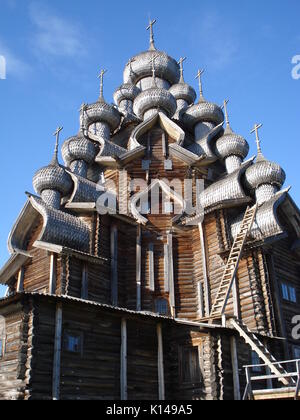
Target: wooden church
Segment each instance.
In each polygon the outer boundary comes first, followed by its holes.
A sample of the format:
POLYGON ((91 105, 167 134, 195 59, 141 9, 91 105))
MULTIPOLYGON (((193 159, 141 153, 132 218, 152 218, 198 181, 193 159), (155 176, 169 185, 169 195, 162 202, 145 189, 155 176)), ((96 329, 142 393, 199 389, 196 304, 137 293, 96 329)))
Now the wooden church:
POLYGON ((262 155, 258 124, 254 128, 258 149, 257 157, 246 160, 250 148, 246 140, 231 129, 226 100, 223 107, 205 100, 202 87, 202 71, 198 72, 200 96, 184 80, 182 59, 178 62, 154 46, 153 22, 149 22, 150 48, 130 59, 125 67, 123 84, 114 92, 114 105, 105 101, 103 93, 104 70, 100 75, 101 86, 99 100, 81 107, 79 133, 65 141, 62 147, 63 164, 58 163, 58 143, 61 127, 55 133, 57 141, 53 161, 34 175, 33 183, 35 194, 27 193, 27 201, 10 233, 8 245, 11 256, 0 272, 0 283, 8 288, 6 295, 0 302, 0 400, 194 400, 297 399, 300 387, 300 344, 296 316, 300 314, 300 212, 284 185, 285 173, 278 164, 269 161, 262 155))

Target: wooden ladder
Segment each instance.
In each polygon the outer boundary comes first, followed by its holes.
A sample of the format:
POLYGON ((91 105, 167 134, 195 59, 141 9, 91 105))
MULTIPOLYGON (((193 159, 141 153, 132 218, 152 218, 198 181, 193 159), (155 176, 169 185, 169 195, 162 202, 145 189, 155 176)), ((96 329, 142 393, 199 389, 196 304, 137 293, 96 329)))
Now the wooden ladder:
POLYGON ((239 232, 237 236, 234 241, 222 279, 218 291, 216 298, 211 311, 211 317, 214 317, 218 315, 222 316, 224 313, 228 302, 235 277, 236 276, 239 264, 247 237, 253 225, 254 221, 257 211, 257 205, 251 207, 247 207, 239 232))
POLYGON ((255 351, 263 362, 268 366, 273 374, 277 376, 279 381, 280 381, 285 385, 290 385, 293 379, 288 379, 282 376, 284 375, 288 375, 284 368, 279 364, 277 362, 273 355, 269 351, 252 331, 240 320, 235 319, 231 319, 231 324, 238 332, 240 336, 244 339, 247 344, 249 344, 253 351, 255 351))

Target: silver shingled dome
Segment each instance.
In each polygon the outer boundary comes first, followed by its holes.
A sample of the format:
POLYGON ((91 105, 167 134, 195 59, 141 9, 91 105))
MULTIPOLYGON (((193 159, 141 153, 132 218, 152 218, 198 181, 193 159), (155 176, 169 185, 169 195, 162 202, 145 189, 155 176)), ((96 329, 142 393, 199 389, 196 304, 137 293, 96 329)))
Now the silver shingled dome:
POLYGON ((150 110, 153 109, 163 110, 167 113, 168 117, 172 117, 175 113, 177 108, 177 104, 175 99, 171 93, 167 90, 156 87, 153 87, 140 93, 134 102, 134 112, 139 118, 143 119, 145 113, 150 110))
POLYGON ((165 53, 157 50, 150 50, 141 53, 133 57, 130 61, 126 66, 124 72, 124 83, 130 83, 137 84, 141 79, 153 76, 152 75, 152 70, 151 59, 155 56, 157 57, 155 61, 155 70, 156 76, 163 79, 167 81, 172 85, 178 83, 180 78, 180 69, 178 63, 172 58, 165 53))
POLYGON ((284 171, 279 164, 272 162, 268 161, 260 152, 259 154, 256 163, 249 167, 246 172, 245 177, 247 186, 252 189, 257 189, 260 185, 267 184, 274 185, 280 188, 282 187, 286 179, 286 175, 284 171))
POLYGON ((62 150, 62 155, 65 163, 68 167, 74 161, 78 160, 82 160, 89 164, 93 163, 96 155, 96 148, 93 142, 86 138, 82 135, 78 135, 70 138, 63 143, 62 150))
POLYGON ((249 145, 247 141, 241 136, 234 133, 228 125, 223 136, 217 140, 216 145, 216 151, 219 158, 224 159, 230 156, 238 156, 245 160, 249 152, 249 145))

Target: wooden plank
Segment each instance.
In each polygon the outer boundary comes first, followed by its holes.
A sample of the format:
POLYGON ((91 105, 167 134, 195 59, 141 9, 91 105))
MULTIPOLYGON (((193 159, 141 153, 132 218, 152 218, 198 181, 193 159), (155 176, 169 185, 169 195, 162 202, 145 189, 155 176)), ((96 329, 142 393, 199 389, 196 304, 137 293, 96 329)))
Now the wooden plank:
POLYGON ((17 288, 17 292, 19 293, 24 291, 24 271, 25 273, 24 267, 21 267, 20 271, 19 269, 18 277, 17 288))
POLYGON ((60 382, 61 364, 62 330, 62 318, 63 314, 62 309, 62 304, 58 303, 56 307, 55 335, 54 354, 53 366, 52 393, 53 400, 60 400, 60 382))
POLYGON ((239 379, 239 367, 237 349, 236 338, 232 336, 230 340, 231 344, 231 351, 232 367, 233 375, 234 395, 234 400, 239 401, 241 400, 240 377, 239 379))
POLYGON ((117 306, 118 304, 118 229, 115 225, 111 227, 111 297, 112 305, 117 306))
POLYGON ((128 398, 127 375, 127 321, 124 317, 121 321, 121 373, 120 377, 121 393, 121 400, 125 402, 128 398))
POLYGON ((161 324, 157 324, 157 329, 158 349, 158 375, 159 395, 159 400, 164 402, 165 398, 165 387, 164 366, 164 362, 163 343, 162 326, 161 324))
POLYGON ((155 284, 154 259, 154 247, 153 243, 150 243, 149 246, 149 269, 150 287, 150 291, 155 292, 155 284))
POLYGON ((202 256, 202 262, 203 272, 204 284, 205 306, 205 313, 206 317, 209 317, 211 309, 210 293, 210 289, 208 275, 208 271, 206 254, 205 243, 204 232, 203 227, 203 223, 201 223, 197 226, 199 227, 200 239, 200 244, 202 256))
POLYGON ((175 294, 174 275, 174 271, 173 250, 173 237, 172 233, 169 232, 167 235, 168 255, 168 266, 169 284, 170 292, 169 290, 170 297, 171 316, 176 317, 176 313, 175 294))
POLYGON ((82 268, 82 280, 81 297, 83 299, 88 299, 89 295, 88 286, 88 265, 85 263, 82 268))
POLYGON ((57 259, 56 254, 52 253, 51 252, 50 259, 50 270, 49 289, 49 293, 51 294, 55 294, 56 292, 56 265, 57 259))
POLYGON ((141 225, 138 225, 137 229, 136 246, 136 296, 137 294, 136 302, 137 300, 136 306, 136 310, 141 312, 142 308, 141 295, 141 287, 142 265, 142 230, 141 225))

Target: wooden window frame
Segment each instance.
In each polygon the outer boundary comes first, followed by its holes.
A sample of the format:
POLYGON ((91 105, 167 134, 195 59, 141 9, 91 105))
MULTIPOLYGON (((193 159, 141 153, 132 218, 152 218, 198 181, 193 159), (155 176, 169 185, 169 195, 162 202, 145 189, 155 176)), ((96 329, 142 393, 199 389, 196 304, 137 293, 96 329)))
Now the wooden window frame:
POLYGON ((72 330, 65 330, 63 336, 63 350, 67 353, 71 355, 77 355, 81 357, 83 356, 83 346, 84 336, 83 332, 76 332, 72 330), (68 348, 68 341, 67 341, 70 337, 77 338, 81 339, 80 340, 80 347, 78 351, 72 351, 69 349, 68 348))
POLYGON ((292 304, 297 304, 298 302, 297 291, 296 287, 287 282, 281 282, 281 294, 283 301, 288 302, 292 304), (286 294, 284 289, 284 288, 286 288, 286 294))

